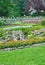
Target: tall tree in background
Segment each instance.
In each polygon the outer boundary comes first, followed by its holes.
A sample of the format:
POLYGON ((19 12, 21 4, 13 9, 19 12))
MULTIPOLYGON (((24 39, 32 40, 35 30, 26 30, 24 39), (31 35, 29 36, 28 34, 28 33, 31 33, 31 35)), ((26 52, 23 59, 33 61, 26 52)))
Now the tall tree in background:
POLYGON ((0 16, 11 17, 23 16, 24 14, 27 15, 28 15, 30 7, 31 8, 32 6, 32 8, 37 10, 37 12, 43 10, 45 11, 45 1, 43 0, 0 0, 0 16), (43 3, 44 3, 44 4, 43 5, 43 3))
POLYGON ((8 16, 8 8, 10 3, 9 0, 5 1, 7 0, 0 0, 0 16, 8 16))
POLYGON ((10 14, 13 16, 23 16, 24 14, 24 12, 26 4, 26 0, 12 0, 12 4, 11 2, 12 7, 10 7, 10 14))
POLYGON ((19 11, 20 9, 18 5, 19 1, 17 0, 11 0, 11 2, 10 0, 11 4, 9 8, 9 16, 12 17, 20 16, 20 12, 19 11))
POLYGON ((0 0, 0 16, 7 16, 11 17, 22 16, 24 15, 25 5, 26 4, 25 1, 27 0, 0 0))
POLYGON ((23 16, 24 14, 26 4, 26 0, 19 0, 18 7, 19 5, 20 11, 20 15, 23 16))

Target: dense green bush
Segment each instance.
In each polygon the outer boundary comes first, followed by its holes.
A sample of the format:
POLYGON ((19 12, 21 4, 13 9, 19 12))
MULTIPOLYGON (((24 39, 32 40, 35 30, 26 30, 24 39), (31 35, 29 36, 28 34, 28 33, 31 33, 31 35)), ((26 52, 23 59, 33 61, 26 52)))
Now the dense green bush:
POLYGON ((0 28, 0 37, 4 36, 3 35, 3 30, 4 29, 0 28))
POLYGON ((28 34, 28 39, 34 38, 35 37, 34 34, 30 34, 29 36, 28 34))
POLYGON ((44 27, 45 25, 45 20, 42 20, 41 23, 44 27))
POLYGON ((42 33, 45 38, 45 32, 42 33))
POLYGON ((0 21, 0 26, 4 26, 6 23, 4 21, 0 21))

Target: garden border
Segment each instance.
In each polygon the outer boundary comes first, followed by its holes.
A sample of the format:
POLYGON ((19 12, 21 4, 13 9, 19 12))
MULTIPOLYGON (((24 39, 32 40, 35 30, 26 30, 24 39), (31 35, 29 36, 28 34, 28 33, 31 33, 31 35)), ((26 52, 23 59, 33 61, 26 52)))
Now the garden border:
POLYGON ((27 48, 34 47, 45 45, 45 41, 44 43, 40 43, 29 45, 17 47, 9 48, 1 49, 0 52, 3 51, 8 51, 15 50, 27 48))

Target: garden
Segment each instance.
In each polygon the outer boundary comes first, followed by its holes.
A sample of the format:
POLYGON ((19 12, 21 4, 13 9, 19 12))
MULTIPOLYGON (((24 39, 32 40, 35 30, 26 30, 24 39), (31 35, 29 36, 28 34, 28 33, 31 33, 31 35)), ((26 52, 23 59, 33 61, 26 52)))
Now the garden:
MULTIPOLYGON (((45 41, 45 19, 43 18, 35 18, 34 16, 33 20, 31 17, 30 19, 28 18, 29 19, 23 18, 23 21, 22 19, 16 22, 17 21, 13 22, 10 23, 9 21, 9 23, 8 25, 7 20, 10 21, 8 19, 4 19, 3 22, 4 20, 4 24, 1 20, 0 23, 1 23, 0 30, 0 49, 11 48, 16 47, 17 48, 21 46, 33 45, 34 44, 44 43, 45 41), (14 23, 15 23, 15 24, 14 25, 14 23)), ((13 19, 13 21, 14 21, 14 20, 13 19)))
POLYGON ((45 65, 45 0, 0 0, 0 65, 45 65))

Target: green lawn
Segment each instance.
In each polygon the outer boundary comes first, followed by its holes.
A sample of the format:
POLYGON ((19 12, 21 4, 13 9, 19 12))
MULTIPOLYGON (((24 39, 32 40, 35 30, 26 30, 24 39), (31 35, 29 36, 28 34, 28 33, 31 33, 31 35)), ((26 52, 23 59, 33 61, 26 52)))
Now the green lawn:
POLYGON ((10 51, 6 51, 0 52, 0 65, 4 65, 2 64, 7 65, 45 65, 45 46, 37 46, 39 47, 34 47, 22 49, 10 51))

